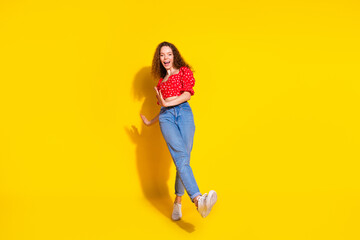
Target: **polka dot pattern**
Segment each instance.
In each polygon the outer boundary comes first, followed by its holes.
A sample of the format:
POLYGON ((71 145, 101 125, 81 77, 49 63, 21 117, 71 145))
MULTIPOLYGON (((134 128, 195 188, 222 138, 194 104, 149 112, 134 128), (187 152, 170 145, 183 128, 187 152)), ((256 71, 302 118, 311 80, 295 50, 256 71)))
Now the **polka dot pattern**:
POLYGON ((166 82, 162 82, 163 79, 161 78, 158 83, 157 88, 161 93, 164 99, 174 96, 180 96, 183 92, 187 91, 192 95, 194 95, 194 91, 193 89, 195 82, 195 80, 193 76, 193 72, 188 68, 186 67, 182 67, 179 69, 179 73, 171 75, 166 82))

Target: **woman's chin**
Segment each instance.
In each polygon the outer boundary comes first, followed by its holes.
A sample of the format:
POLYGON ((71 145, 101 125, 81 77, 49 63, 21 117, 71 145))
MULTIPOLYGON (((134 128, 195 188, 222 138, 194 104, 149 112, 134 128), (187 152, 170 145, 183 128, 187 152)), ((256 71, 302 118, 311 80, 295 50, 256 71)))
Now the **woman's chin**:
POLYGON ((172 66, 164 66, 163 64, 163 66, 166 70, 170 70, 172 66))

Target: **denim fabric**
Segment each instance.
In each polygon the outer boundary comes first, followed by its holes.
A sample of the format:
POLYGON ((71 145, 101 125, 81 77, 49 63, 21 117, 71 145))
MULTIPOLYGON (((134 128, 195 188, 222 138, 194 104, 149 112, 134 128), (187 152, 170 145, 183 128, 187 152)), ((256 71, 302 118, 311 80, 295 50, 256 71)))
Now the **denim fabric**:
POLYGON ((185 102, 178 105, 170 107, 161 107, 159 118, 160 128, 176 167, 177 173, 175 183, 175 194, 181 197, 184 193, 185 188, 192 201, 196 196, 201 195, 190 165, 190 155, 192 148, 195 129, 193 114, 190 106, 188 102, 185 102))

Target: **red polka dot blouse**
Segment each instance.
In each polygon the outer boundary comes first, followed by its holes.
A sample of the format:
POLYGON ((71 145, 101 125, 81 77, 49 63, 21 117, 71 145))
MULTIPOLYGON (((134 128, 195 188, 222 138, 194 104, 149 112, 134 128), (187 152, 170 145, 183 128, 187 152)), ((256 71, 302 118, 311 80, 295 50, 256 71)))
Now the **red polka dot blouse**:
POLYGON ((157 88, 161 93, 164 99, 165 99, 172 96, 180 96, 183 92, 187 91, 192 95, 194 95, 194 91, 193 89, 195 82, 195 80, 193 76, 193 72, 188 68, 184 66, 179 69, 179 73, 171 75, 166 82, 162 82, 163 78, 160 79, 158 83, 157 88))

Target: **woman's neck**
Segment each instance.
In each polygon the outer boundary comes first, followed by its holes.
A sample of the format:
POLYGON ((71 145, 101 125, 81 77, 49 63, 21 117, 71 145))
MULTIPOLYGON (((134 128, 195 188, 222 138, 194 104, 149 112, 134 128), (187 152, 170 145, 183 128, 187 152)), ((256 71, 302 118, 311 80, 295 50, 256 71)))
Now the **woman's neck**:
POLYGON ((171 67, 171 68, 167 70, 167 75, 170 76, 174 74, 178 73, 178 69, 177 69, 173 67, 171 67))

